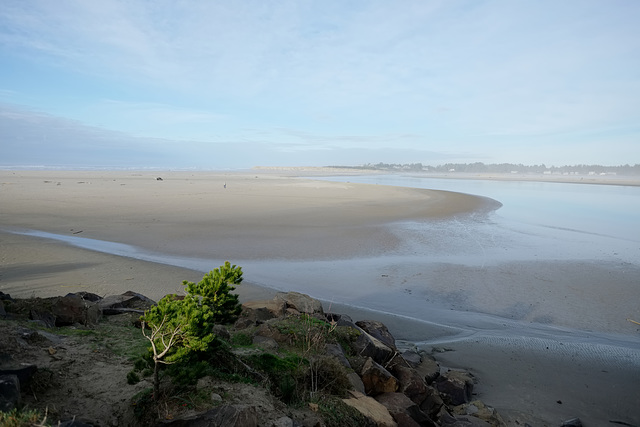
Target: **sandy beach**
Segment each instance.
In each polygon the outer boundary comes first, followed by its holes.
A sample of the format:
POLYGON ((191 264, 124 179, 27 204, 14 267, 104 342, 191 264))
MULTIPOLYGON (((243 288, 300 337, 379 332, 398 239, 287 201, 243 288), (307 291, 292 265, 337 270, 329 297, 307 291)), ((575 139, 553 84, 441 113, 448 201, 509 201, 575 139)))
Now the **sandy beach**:
MULTIPOLYGON (((58 295, 83 290, 105 295, 134 290, 155 299, 181 290, 181 280, 198 281, 204 271, 185 262, 168 265, 84 249, 60 241, 16 232, 31 230, 129 245, 142 250, 183 259, 211 260, 210 269, 225 260, 245 260, 254 267, 285 260, 299 262, 300 271, 269 271, 273 288, 287 289, 289 283, 299 283, 312 273, 315 283, 327 281, 323 289, 309 289, 309 294, 329 295, 333 286, 344 286, 345 279, 330 267, 357 257, 380 257, 400 247, 402 237, 388 224, 403 221, 427 221, 496 209, 500 205, 490 199, 447 192, 347 183, 323 182, 283 175, 304 175, 309 171, 255 171, 240 173, 204 172, 0 171, 0 290, 15 297, 58 295), (303 269, 309 263, 323 267, 303 269)), ((582 336, 571 331, 590 321, 579 318, 588 312, 593 327, 605 334, 615 330, 628 335, 638 331, 633 325, 612 315, 616 308, 598 302, 613 298, 610 288, 588 287, 585 299, 590 305, 570 308, 559 314, 567 294, 563 289, 537 288, 549 300, 548 313, 526 311, 519 320, 543 313, 559 326, 558 332, 571 351, 546 340, 531 338, 526 346, 508 335, 456 338, 456 328, 448 329, 445 313, 441 325, 396 316, 384 302, 407 290, 388 288, 389 294, 367 295, 367 276, 356 272, 347 280, 353 287, 353 300, 327 301, 333 312, 347 312, 358 318, 374 318, 385 322, 399 340, 419 342, 449 350, 436 356, 448 366, 468 368, 478 376, 478 396, 501 412, 509 425, 557 426, 565 419, 580 417, 586 426, 610 425, 610 419, 640 425, 637 407, 640 395, 639 347, 629 349, 608 366, 589 349, 602 347, 602 340, 591 346, 582 336), (354 304, 374 311, 355 309, 354 304)), ((614 276, 619 287, 615 296, 626 303, 628 312, 637 312, 637 269, 618 271, 601 266, 602 281, 614 276)), ((450 277, 460 281, 476 274, 484 274, 487 290, 495 277, 506 273, 498 268, 443 270, 434 289, 446 298, 450 277)), ((243 300, 267 298, 276 291, 263 286, 266 279, 254 281, 249 270, 245 270, 245 282, 237 290, 243 300)), ((540 282, 570 275, 579 281, 584 267, 567 263, 536 265, 536 269, 546 272, 540 282)), ((506 304, 520 308, 528 302, 527 283, 514 284, 506 304)), ((535 271, 514 265, 510 273, 524 278, 535 271)), ((477 307, 488 310, 495 301, 485 292, 477 307)), ((372 266, 381 283, 390 272, 372 266)))

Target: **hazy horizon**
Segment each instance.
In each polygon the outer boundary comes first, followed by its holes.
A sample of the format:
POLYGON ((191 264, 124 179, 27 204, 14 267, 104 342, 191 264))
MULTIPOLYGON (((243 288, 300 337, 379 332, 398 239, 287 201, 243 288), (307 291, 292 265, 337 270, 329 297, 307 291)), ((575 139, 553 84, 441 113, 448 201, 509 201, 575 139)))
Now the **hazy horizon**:
POLYGON ((239 3, 104 0, 100 2, 6 0, 0 14, 0 167, 12 167, 239 170, 259 166, 355 166, 378 162, 438 164, 474 162, 561 165, 588 164, 619 165, 640 163, 640 1, 502 2, 403 1, 392 4, 381 2, 301 1, 269 4, 252 0, 239 3))

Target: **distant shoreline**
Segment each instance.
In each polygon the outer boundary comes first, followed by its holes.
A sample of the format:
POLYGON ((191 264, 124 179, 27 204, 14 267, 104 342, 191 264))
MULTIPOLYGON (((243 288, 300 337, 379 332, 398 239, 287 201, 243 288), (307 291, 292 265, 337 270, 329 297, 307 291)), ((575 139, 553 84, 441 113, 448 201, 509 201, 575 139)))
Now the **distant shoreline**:
POLYGON ((605 185, 640 186, 640 176, 622 175, 588 175, 566 174, 533 174, 511 173, 481 173, 459 172, 441 173, 401 171, 392 171, 369 169, 360 169, 332 167, 266 167, 258 166, 251 169, 262 173, 269 172, 292 176, 316 176, 339 175, 347 176, 368 175, 404 175, 424 178, 449 179, 485 180, 508 181, 548 182, 605 185))

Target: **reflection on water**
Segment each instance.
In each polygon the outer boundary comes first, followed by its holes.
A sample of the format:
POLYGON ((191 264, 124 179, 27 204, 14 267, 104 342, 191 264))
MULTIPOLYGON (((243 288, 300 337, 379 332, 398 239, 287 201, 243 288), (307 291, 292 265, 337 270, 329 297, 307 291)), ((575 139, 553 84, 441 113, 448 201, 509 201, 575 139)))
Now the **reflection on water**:
POLYGON ((464 220, 457 219, 417 224, 405 224, 406 237, 424 235, 417 246, 428 244, 429 240, 425 236, 438 236, 438 252, 465 253, 469 240, 481 248, 486 260, 501 260, 505 257, 523 259, 534 257, 554 259, 582 259, 609 260, 615 258, 636 264, 640 258, 640 187, 586 184, 422 178, 412 176, 390 175, 369 176, 330 177, 321 179, 451 191, 490 197, 502 203, 502 207, 488 218, 468 217, 464 220), (509 253, 500 250, 501 245, 508 245, 509 253))

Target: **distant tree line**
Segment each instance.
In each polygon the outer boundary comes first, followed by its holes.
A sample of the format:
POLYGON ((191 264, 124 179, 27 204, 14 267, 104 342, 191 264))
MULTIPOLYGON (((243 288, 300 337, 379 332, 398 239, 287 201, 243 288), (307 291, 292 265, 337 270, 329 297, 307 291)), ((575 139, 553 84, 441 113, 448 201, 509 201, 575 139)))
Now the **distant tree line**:
POLYGON ((343 168, 361 170, 393 171, 416 172, 428 172, 443 173, 454 172, 477 173, 513 173, 536 174, 581 174, 579 175, 600 174, 640 175, 640 164, 630 165, 629 164, 614 166, 596 165, 587 165, 583 164, 562 166, 530 165, 506 163, 494 164, 486 164, 481 162, 469 163, 450 163, 434 166, 424 165, 421 163, 415 163, 397 164, 380 162, 376 164, 369 163, 361 166, 329 166, 336 168, 343 168))

